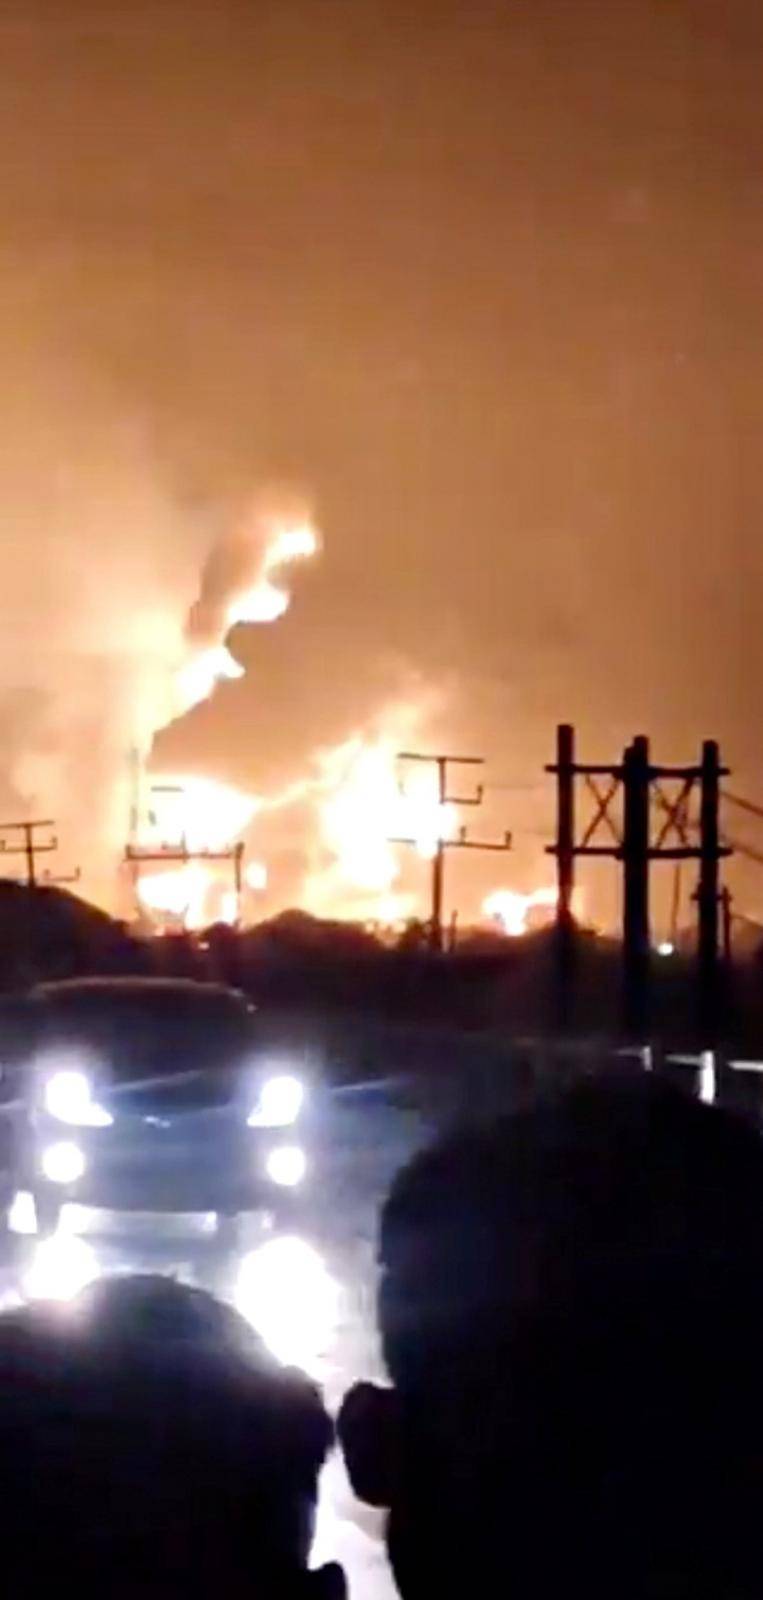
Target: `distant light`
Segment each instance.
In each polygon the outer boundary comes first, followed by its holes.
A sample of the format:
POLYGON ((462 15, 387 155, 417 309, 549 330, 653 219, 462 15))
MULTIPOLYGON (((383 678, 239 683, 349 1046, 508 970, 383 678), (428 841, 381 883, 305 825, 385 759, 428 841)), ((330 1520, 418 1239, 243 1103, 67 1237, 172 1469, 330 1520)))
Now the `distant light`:
POLYGON ((269 1241, 243 1257, 240 1263, 233 1296, 235 1306, 257 1331, 273 1355, 282 1362, 299 1366, 316 1376, 321 1360, 327 1353, 338 1324, 339 1288, 327 1271, 319 1253, 299 1237, 279 1237, 269 1241))
POLYGON ((61 1141, 50 1145, 43 1150, 40 1160, 40 1164, 43 1175, 51 1182, 64 1185, 75 1183, 82 1177, 86 1169, 85 1157, 78 1145, 69 1141, 61 1141))
POLYGON ((266 864, 260 861, 251 861, 245 869, 245 881, 248 888, 253 891, 264 891, 268 884, 268 870, 266 864))
POLYGON ((36 1207, 33 1193, 19 1189, 14 1196, 8 1211, 8 1228, 11 1233, 21 1236, 35 1236, 38 1232, 36 1207))
POLYGON ((306 1172, 307 1164, 304 1152, 299 1146, 280 1146, 271 1151, 266 1162, 266 1172, 271 1181, 282 1187, 297 1187, 302 1181, 306 1172))
POLYGON ((657 947, 657 953, 660 957, 669 958, 675 954, 675 944, 667 940, 659 943, 657 947))
POLYGON ((23 1285, 27 1299, 69 1302, 98 1276, 98 1264, 93 1248, 83 1240, 72 1235, 56 1233, 51 1237, 38 1242, 23 1285))
POLYGON ((716 1097, 716 1081, 715 1058, 713 1051, 706 1050, 701 1053, 700 1060, 700 1070, 699 1097, 702 1102, 708 1104, 714 1104, 716 1097))
POLYGON ((239 916, 239 894, 234 890, 228 890, 223 892, 220 898, 219 921, 229 926, 233 926, 237 923, 239 916))
POLYGON ((483 913, 494 921, 508 937, 521 937, 529 931, 529 917, 531 912, 537 909, 553 910, 558 905, 558 890, 550 885, 525 894, 509 889, 496 889, 484 899, 482 907, 483 913))

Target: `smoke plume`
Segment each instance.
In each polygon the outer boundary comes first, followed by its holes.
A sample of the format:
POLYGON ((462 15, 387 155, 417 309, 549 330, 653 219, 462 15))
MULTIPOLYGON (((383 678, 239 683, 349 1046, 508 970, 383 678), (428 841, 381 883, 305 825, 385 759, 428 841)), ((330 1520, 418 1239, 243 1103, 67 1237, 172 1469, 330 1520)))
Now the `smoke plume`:
POLYGON ((27 337, 8 373, 16 403, 5 425, 0 481, 5 537, 5 562, 0 604, 0 729, 2 734, 1 801, 5 817, 39 815, 55 818, 61 849, 56 871, 82 866, 84 891, 114 904, 115 868, 128 827, 130 751, 148 752, 154 733, 176 710, 174 679, 187 651, 182 625, 192 600, 209 528, 178 501, 157 460, 145 428, 133 419, 110 383, 49 345, 37 346, 27 337))

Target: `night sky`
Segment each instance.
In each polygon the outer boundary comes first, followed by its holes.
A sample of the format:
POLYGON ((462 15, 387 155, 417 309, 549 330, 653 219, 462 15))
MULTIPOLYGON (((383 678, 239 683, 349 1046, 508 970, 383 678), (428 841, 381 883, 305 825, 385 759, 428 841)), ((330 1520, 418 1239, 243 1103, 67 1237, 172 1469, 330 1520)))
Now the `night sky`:
MULTIPOLYGON (((149 624, 135 618, 173 606, 181 618, 196 591, 201 560, 242 494, 273 478, 305 488, 325 537, 322 561, 299 577, 285 623, 236 639, 249 674, 160 740, 159 758, 261 789, 300 770, 309 751, 339 739, 394 694, 431 690, 439 700, 426 737, 487 755, 499 783, 537 785, 557 719, 576 720, 589 756, 611 760, 633 732, 648 731, 664 759, 690 759, 703 735, 721 738, 742 790, 763 801, 760 701, 763 471, 760 444, 763 229, 763 10, 756 0, 473 0, 468 4, 377 0, 5 2, 0 19, 0 350, 7 389, 0 467, 6 586, 0 606, 0 717, 6 720, 6 796, 62 799, 87 751, 120 743, 135 675, 147 674, 149 624)), ((540 851, 538 794, 505 788, 495 796, 484 827, 513 826, 519 837, 514 881, 534 881, 540 851)), ((741 900, 763 908, 763 872, 738 878, 741 900)))

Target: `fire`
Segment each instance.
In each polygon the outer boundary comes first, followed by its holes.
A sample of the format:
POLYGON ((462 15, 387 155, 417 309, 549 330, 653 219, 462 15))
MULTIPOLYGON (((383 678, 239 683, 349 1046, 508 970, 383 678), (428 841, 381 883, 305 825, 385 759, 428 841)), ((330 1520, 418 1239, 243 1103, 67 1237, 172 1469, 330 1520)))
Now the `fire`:
MULTIPOLYGON (((139 876, 137 893, 145 909, 161 918, 169 918, 189 930, 198 930, 212 922, 221 922, 233 926, 238 923, 241 913, 240 897, 233 888, 223 886, 219 866, 196 861, 139 876)), ((264 862, 252 861, 244 872, 244 887, 251 892, 263 892, 267 886, 268 874, 264 862)))
POLYGON ((530 915, 533 910, 544 908, 551 909, 556 907, 559 893, 555 887, 537 888, 526 895, 510 889, 498 889, 490 893, 483 902, 483 912, 500 926, 506 935, 512 937, 520 937, 528 932, 530 915))
POLYGON ((274 622, 284 615, 290 605, 290 595, 287 590, 271 581, 271 574, 293 564, 314 557, 319 551, 318 535, 309 523, 302 523, 295 526, 276 526, 266 547, 259 578, 255 585, 234 597, 228 608, 226 620, 228 628, 241 624, 266 624, 274 622))
MULTIPOLYGON (((208 778, 173 777, 153 786, 151 813, 136 842, 140 847, 201 853, 226 851, 239 839, 261 805, 276 806, 280 800, 266 802, 208 778)), ((267 530, 256 581, 230 597, 221 622, 226 633, 239 624, 271 624, 284 615, 290 603, 290 590, 272 580, 287 568, 317 555, 320 546, 317 532, 307 520, 292 521, 272 512, 258 515, 251 533, 254 548, 267 530)), ((233 924, 240 915, 239 895, 232 889, 220 889, 220 868, 199 861, 171 867, 138 879, 137 891, 142 904, 153 912, 181 918, 187 927, 200 927, 211 915, 233 924)), ((181 715, 211 696, 219 682, 243 678, 244 669, 221 638, 190 655, 176 677, 177 709, 181 715)), ((255 891, 265 890, 268 871, 263 863, 252 863, 246 878, 247 887, 255 891)))
POLYGON ((321 756, 318 807, 322 843, 331 859, 331 866, 310 876, 305 889, 305 904, 317 913, 347 907, 348 912, 365 920, 387 923, 403 922, 416 913, 414 897, 393 891, 401 872, 400 841, 412 844, 423 859, 432 859, 439 840, 454 837, 459 820, 455 806, 439 802, 436 775, 425 764, 402 774, 398 766, 399 733, 390 732, 366 741, 360 734, 321 756))
MULTIPOLYGON (((301 898, 308 908, 336 914, 344 900, 350 913, 376 920, 403 921, 415 912, 415 899, 396 888, 401 869, 398 841, 412 843, 424 859, 432 859, 440 840, 453 837, 457 826, 456 807, 439 802, 435 773, 425 766, 407 773, 403 784, 397 769, 397 752, 410 741, 421 707, 386 708, 382 732, 369 737, 359 733, 331 751, 318 751, 306 776, 276 796, 251 796, 208 779, 174 777, 154 786, 152 816, 136 842, 141 846, 202 852, 228 850, 259 813, 307 800, 315 808, 322 863, 308 874, 301 898)), ((291 595, 284 578, 289 568, 315 557, 321 548, 317 531, 302 515, 290 518, 259 506, 236 533, 229 553, 221 558, 191 615, 190 636, 206 642, 185 661, 177 678, 178 706, 183 713, 210 696, 221 681, 240 679, 245 671, 217 630, 226 634, 239 624, 265 625, 277 622, 289 607, 291 595), (228 560, 240 574, 240 551, 247 552, 250 538, 256 580, 230 594, 221 611, 217 594, 228 560)), ((197 926, 212 915, 231 921, 239 919, 238 896, 221 886, 221 869, 211 863, 185 862, 140 878, 137 890, 144 905, 164 915, 182 916, 187 926, 197 926)), ((267 886, 267 866, 253 862, 244 882, 256 893, 267 886)))
POLYGON ((209 648, 192 657, 178 672, 176 683, 177 694, 183 711, 188 710, 208 698, 219 682, 238 679, 244 676, 244 670, 224 644, 209 648))
POLYGON ((399 804, 399 798, 391 753, 383 744, 365 747, 359 739, 333 753, 332 764, 341 769, 336 774, 336 785, 320 807, 323 838, 333 858, 340 877, 355 889, 377 893, 388 890, 398 874, 396 856, 390 840, 399 804))
POLYGON ((417 902, 414 895, 397 892, 386 894, 378 898, 370 910, 367 922, 387 928, 401 929, 416 916, 417 902))
POLYGON ((318 553, 319 547, 318 535, 310 523, 304 522, 294 526, 283 526, 276 531, 272 540, 267 547, 264 562, 264 571, 266 575, 275 570, 298 561, 312 558, 318 553))
MULTIPOLYGON (((260 555, 256 580, 231 596, 219 623, 226 634, 238 624, 267 625, 276 622, 284 615, 290 604, 290 591, 280 582, 274 582, 273 577, 293 565, 312 558, 319 553, 320 541, 316 531, 308 521, 291 522, 273 513, 261 519, 267 531, 264 549, 260 555)), ((176 677, 177 713, 181 715, 209 697, 219 682, 242 678, 244 669, 221 638, 192 654, 181 666, 176 677)))
POLYGON ((246 866, 244 877, 245 883, 248 889, 254 892, 263 892, 268 886, 268 870, 266 864, 260 861, 252 861, 246 866))
POLYGON ((239 837, 255 815, 259 805, 258 799, 231 785, 227 785, 205 777, 172 775, 153 782, 150 793, 150 811, 140 842, 173 848, 184 847, 193 852, 225 850, 239 837))
MULTIPOLYGON (((233 787, 205 778, 174 775, 152 785, 147 816, 140 820, 138 845, 159 855, 163 851, 216 852, 225 851, 239 838, 257 811, 257 799, 233 787)), ((238 894, 228 887, 231 867, 227 862, 188 861, 140 874, 135 888, 144 908, 157 916, 179 921, 188 929, 200 928, 213 919, 237 923, 240 911, 238 894)), ((263 864, 252 862, 251 867, 260 869, 256 886, 263 887, 263 864)))
POLYGON ((149 912, 178 921, 186 928, 198 928, 204 926, 206 902, 210 883, 210 871, 200 864, 190 862, 178 868, 164 870, 141 875, 138 881, 138 892, 141 903, 149 912))
POLYGON ((263 579, 256 587, 235 598, 230 604, 227 614, 227 624, 229 629, 238 624, 268 624, 276 621, 286 613, 289 603, 289 596, 287 592, 273 584, 267 579, 263 579))
POLYGON ((239 898, 234 890, 226 890, 221 894, 217 920, 229 926, 234 926, 238 922, 240 913, 239 898))
MULTIPOLYGON (((547 885, 525 894, 509 889, 498 889, 490 893, 483 902, 482 909, 484 914, 498 924, 508 937, 519 937, 529 932, 531 912, 542 909, 555 910, 558 903, 558 889, 547 885)), ((578 885, 573 892, 572 909, 575 921, 582 922, 585 912, 585 893, 578 885)))

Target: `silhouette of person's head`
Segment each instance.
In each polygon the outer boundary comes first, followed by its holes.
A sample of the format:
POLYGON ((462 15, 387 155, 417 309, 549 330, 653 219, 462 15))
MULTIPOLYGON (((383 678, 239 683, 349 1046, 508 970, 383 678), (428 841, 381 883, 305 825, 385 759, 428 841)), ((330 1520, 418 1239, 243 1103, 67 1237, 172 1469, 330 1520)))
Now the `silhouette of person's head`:
POLYGON ((442 1142, 399 1175, 384 1209, 381 1227, 380 1323, 392 1391, 358 1386, 345 1401, 339 1426, 352 1479, 360 1497, 390 1508, 388 1543, 397 1581, 406 1600, 512 1589, 517 1595, 570 1593, 621 1600, 726 1600, 763 1593, 763 1552, 758 1531, 763 1439, 760 1393, 763 1344, 763 1151, 754 1130, 647 1078, 618 1084, 586 1082, 557 1103, 442 1142))
POLYGON ((67 1307, 32 1307, 0 1318, 0 1542, 3 1577, 8 1592, 41 1592, 63 1583, 80 1596, 255 1596, 265 1600, 316 1600, 344 1593, 339 1568, 307 1572, 320 1469, 331 1441, 331 1426, 317 1391, 301 1373, 276 1366, 244 1321, 210 1296, 161 1278, 141 1277, 101 1282, 67 1307))

